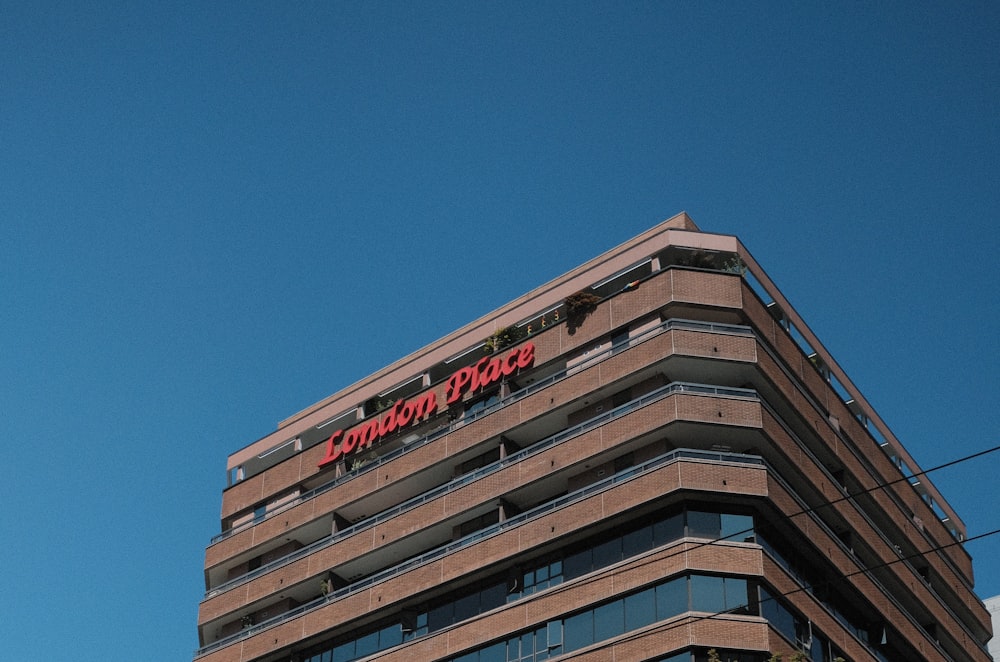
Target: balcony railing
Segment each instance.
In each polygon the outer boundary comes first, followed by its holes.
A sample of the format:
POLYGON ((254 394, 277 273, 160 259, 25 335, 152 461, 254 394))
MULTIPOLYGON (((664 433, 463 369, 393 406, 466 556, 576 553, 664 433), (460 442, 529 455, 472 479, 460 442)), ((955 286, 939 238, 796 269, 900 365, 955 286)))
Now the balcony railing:
POLYGON ((628 348, 646 341, 668 330, 677 329, 686 329, 733 335, 753 336, 754 332, 746 326, 677 319, 669 319, 631 338, 625 343, 598 352, 584 361, 559 371, 506 396, 490 406, 469 414, 462 419, 449 423, 382 456, 329 482, 310 490, 264 514, 212 537, 209 545, 220 542, 265 520, 324 493, 336 486, 439 438, 460 427, 520 400, 564 379, 581 370, 595 365, 628 348))
POLYGON ((757 400, 757 392, 747 389, 727 388, 682 382, 672 382, 645 395, 550 436, 526 448, 451 481, 360 522, 310 544, 239 577, 216 586, 206 592, 205 599, 210 598, 278 568, 305 557, 314 552, 329 546, 349 536, 374 526, 523 460, 632 412, 676 393, 710 395, 748 400, 757 400))
POLYGON ((764 460, 760 457, 731 453, 685 449, 676 449, 534 508, 504 521, 434 549, 292 609, 195 650, 195 657, 199 657, 220 649, 318 608, 328 603, 397 576, 407 571, 471 546, 486 538, 494 536, 556 510, 567 506, 641 476, 665 465, 685 460, 707 461, 766 467, 764 460))

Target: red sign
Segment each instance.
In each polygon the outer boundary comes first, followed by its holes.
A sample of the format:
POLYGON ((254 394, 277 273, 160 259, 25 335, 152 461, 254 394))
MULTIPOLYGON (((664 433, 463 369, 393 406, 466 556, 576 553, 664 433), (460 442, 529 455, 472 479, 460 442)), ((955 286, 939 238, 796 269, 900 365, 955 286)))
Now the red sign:
MULTIPOLYGON (((431 391, 410 400, 400 399, 379 419, 369 421, 348 431, 338 430, 327 441, 326 454, 317 466, 322 467, 369 446, 376 441, 410 424, 414 424, 435 414, 438 406, 435 393, 431 391)), ((531 366, 534 360, 534 344, 529 342, 501 357, 485 357, 472 366, 462 368, 449 377, 446 383, 446 404, 451 405, 460 400, 467 393, 486 388, 521 369, 531 366)))

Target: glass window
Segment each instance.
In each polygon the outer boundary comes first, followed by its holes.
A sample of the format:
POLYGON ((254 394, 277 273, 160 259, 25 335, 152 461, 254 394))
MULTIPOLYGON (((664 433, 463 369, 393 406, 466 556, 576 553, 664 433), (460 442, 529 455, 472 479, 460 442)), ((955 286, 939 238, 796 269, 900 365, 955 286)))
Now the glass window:
POLYGON ((562 622, 558 620, 554 620, 547 623, 547 642, 550 649, 556 648, 562 644, 563 631, 562 630, 562 622))
POLYGON ((724 539, 745 542, 752 542, 754 537, 753 519, 751 516, 741 515, 721 514, 721 537, 724 539))
POLYGON ((638 629, 656 621, 655 589, 649 589, 631 595, 624 598, 625 623, 625 630, 630 631, 638 629))
POLYGON ((616 600, 598 607, 594 611, 594 625, 595 633, 594 637, 595 641, 601 641, 609 639, 624 633, 624 608, 622 600, 616 600))
POLYGON ((480 595, 478 592, 462 597, 454 601, 454 622, 458 622, 470 618, 479 614, 480 610, 479 599, 480 595))
POLYGON ((812 643, 810 649, 810 660, 813 662, 826 662, 826 657, 823 652, 828 648, 828 644, 824 637, 814 633, 812 643))
POLYGON ((761 616, 771 623, 774 628, 788 639, 794 642, 795 638, 795 624, 793 615, 766 590, 762 587, 760 590, 761 596, 761 616))
POLYGON ((538 653, 547 652, 549 646, 548 641, 548 632, 547 627, 541 627, 536 630, 534 634, 534 644, 535 652, 538 653))
POLYGON ((687 583, 687 577, 681 577, 655 587, 656 601, 656 614, 657 620, 665 620, 689 610, 687 583))
POLYGON ((360 657, 372 654, 379 650, 378 645, 379 641, 378 632, 376 631, 365 635, 356 640, 356 656, 360 657))
POLYGON ((483 612, 488 611, 505 603, 507 590, 506 583, 503 582, 484 588, 481 593, 481 608, 483 612))
POLYGON ((653 548, 653 534, 652 527, 647 526, 632 532, 628 533, 623 536, 623 558, 630 558, 653 548))
POLYGON ((337 646, 333 650, 333 662, 348 662, 356 658, 355 651, 355 641, 350 641, 337 646))
POLYGON ((691 583, 691 598, 692 610, 713 613, 726 611, 723 578, 700 575, 693 575, 690 577, 691 583))
POLYGON ((746 580, 738 578, 729 577, 724 579, 725 597, 725 608, 730 611, 748 607, 748 585, 746 580))
POLYGON ((550 574, 549 585, 554 586, 561 583, 563 579, 563 570, 562 561, 557 560, 550 564, 550 574))
POLYGON ((594 568, 603 568, 622 560, 622 541, 620 537, 615 537, 605 542, 600 544, 593 549, 593 560, 594 568))
POLYGON ((683 537, 684 533, 684 522, 682 513, 678 513, 652 525, 653 527, 654 545, 658 547, 677 540, 683 537))
POLYGON ((569 580, 584 575, 590 572, 592 568, 592 552, 589 548, 569 556, 563 561, 564 575, 564 579, 569 580))
POLYGON ((507 658, 508 662, 519 662, 520 658, 520 638, 515 637, 507 641, 507 658))
POLYGON ((454 603, 448 602, 431 609, 428 614, 428 631, 433 632, 453 624, 454 608, 454 603))
POLYGON ((499 402, 499 398, 498 393, 493 393, 487 397, 470 404, 465 408, 467 418, 499 402))
POLYGON ((395 624, 382 629, 379 633, 379 642, 380 650, 382 650, 401 644, 403 640, 401 624, 395 624))
POLYGON ((721 521, 720 514, 697 511, 688 511, 687 515, 688 525, 688 536, 693 537, 716 539, 720 537, 721 525, 721 521))
POLYGON ((564 636, 564 651, 571 651, 590 645, 594 642, 593 623, 593 612, 587 611, 564 619, 563 638, 564 636))
POLYGON ((506 662, 506 642, 498 642, 479 651, 478 662, 506 662))
POLYGON ((526 660, 532 660, 534 649, 534 636, 533 632, 527 632, 522 635, 520 639, 520 651, 521 659, 526 660))

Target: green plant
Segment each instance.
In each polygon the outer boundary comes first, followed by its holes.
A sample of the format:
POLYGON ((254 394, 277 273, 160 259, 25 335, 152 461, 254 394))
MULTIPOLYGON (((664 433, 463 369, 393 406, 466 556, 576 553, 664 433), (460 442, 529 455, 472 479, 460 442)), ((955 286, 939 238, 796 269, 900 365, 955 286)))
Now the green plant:
POLYGON ((746 266, 738 255, 732 255, 723 262, 722 269, 723 271, 731 273, 737 273, 741 275, 745 275, 747 271, 746 266))
POLYGON ((722 662, 720 657, 716 649, 712 648, 707 651, 708 658, 708 662, 722 662))
POLYGON ((504 348, 514 344, 524 338, 526 334, 525 330, 515 325, 511 325, 497 330, 484 340, 484 353, 491 354, 504 348))
POLYGON ((675 263, 678 266, 708 269, 712 269, 716 268, 716 261, 714 255, 698 248, 698 250, 687 250, 677 257, 675 263))
POLYGON ((846 662, 846 660, 842 657, 838 656, 834 658, 833 662, 846 662))
POLYGON ((806 654, 800 651, 796 651, 790 655, 789 662, 806 662, 807 658, 806 654))
POLYGON ((587 316, 596 309, 597 305, 602 301, 601 297, 588 288, 577 292, 568 296, 564 301, 567 323, 567 329, 570 334, 575 333, 575 330, 580 327, 587 316))
POLYGON ((772 654, 770 658, 769 657, 768 662, 781 662, 782 660, 782 655, 780 654, 772 654))

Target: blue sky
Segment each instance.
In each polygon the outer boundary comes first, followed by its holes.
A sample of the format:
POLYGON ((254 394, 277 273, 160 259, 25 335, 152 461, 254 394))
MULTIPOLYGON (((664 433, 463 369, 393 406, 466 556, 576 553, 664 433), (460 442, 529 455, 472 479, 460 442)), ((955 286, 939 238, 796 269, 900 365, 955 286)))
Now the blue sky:
MULTIPOLYGON (((1000 5, 991 2, 767 3, 133 3, 1 2, 0 17, 0 403, 4 516, 0 521, 0 636, 8 659, 189 660, 195 647, 204 547, 216 531, 227 455, 273 430, 278 421, 683 209, 706 231, 738 234, 924 468, 998 445, 1000 134, 1000 5)), ((999 453, 932 476, 975 535, 1000 528, 999 453)), ((970 543, 982 597, 1000 594, 1000 536, 970 543)))

